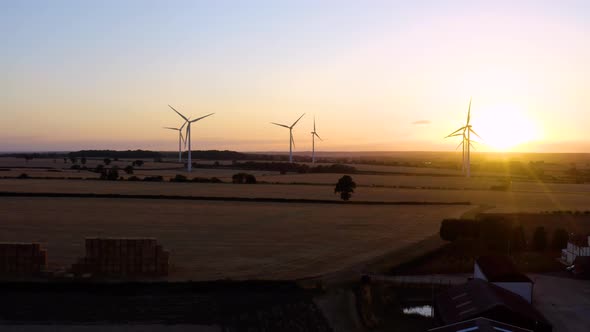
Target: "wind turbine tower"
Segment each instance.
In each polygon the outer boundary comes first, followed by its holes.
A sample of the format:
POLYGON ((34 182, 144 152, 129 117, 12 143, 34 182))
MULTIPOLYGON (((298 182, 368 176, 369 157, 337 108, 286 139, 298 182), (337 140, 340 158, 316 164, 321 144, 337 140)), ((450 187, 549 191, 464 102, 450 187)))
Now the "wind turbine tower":
POLYGON ((186 135, 186 139, 188 142, 188 152, 187 171, 190 172, 192 171, 192 161, 191 140, 191 124, 201 120, 214 114, 215 113, 211 113, 193 120, 191 120, 179 112, 170 105, 168 105, 169 107, 181 117, 185 120, 185 124, 187 124, 186 135))
POLYGON ((312 138, 312 164, 316 163, 315 162, 315 137, 316 137, 322 141, 323 141, 319 135, 317 134, 315 120, 315 116, 314 118, 314 122, 313 131, 311 132, 312 138))
POLYGON ((289 129, 290 137, 290 141, 289 148, 290 146, 289 155, 289 162, 292 163, 293 161, 292 151, 294 146, 294 140, 293 136, 292 131, 294 127, 305 114, 304 112, 291 126, 289 126, 282 124, 271 122, 272 124, 283 127, 289 129))
POLYGON ((471 175, 470 170, 470 157, 471 147, 473 147, 471 136, 472 133, 478 137, 481 138, 472 128, 470 121, 470 114, 471 104, 472 100, 470 99, 466 124, 445 137, 446 138, 458 136, 462 136, 462 142, 456 147, 462 146, 463 153, 462 158, 462 170, 468 179, 471 175))
POLYGON ((175 130, 173 131, 178 131, 179 135, 179 162, 182 162, 182 144, 185 143, 186 145, 186 142, 182 134, 182 131, 186 124, 187 124, 186 120, 185 123, 179 128, 167 127, 163 127, 164 129, 175 130))

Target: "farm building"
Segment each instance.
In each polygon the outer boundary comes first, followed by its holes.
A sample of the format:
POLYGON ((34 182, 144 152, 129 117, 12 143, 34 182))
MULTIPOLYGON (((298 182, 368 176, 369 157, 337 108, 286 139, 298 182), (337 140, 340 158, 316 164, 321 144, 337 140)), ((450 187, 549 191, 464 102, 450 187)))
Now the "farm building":
POLYGON ((481 317, 473 319, 435 328, 429 330, 429 332, 463 332, 467 331, 488 332, 496 332, 500 331, 507 332, 531 332, 533 331, 528 329, 517 327, 512 325, 489 319, 481 317))
POLYGON ((590 235, 579 236, 581 235, 571 235, 568 241, 567 248, 563 249, 562 250, 561 260, 565 263, 569 265, 573 264, 574 260, 579 256, 587 257, 590 256, 590 235))
POLYGON ((494 284, 518 295, 525 299, 528 303, 532 303, 533 291, 534 284, 532 280, 518 270, 518 269, 510 259, 506 256, 482 256, 475 261, 474 268, 474 278, 483 280, 494 284))
POLYGON ((552 325, 534 307, 521 297, 503 288, 480 279, 473 279, 463 285, 453 287, 435 297, 435 319, 440 326, 445 326, 471 320, 482 317, 538 332, 545 332, 552 331, 552 325))

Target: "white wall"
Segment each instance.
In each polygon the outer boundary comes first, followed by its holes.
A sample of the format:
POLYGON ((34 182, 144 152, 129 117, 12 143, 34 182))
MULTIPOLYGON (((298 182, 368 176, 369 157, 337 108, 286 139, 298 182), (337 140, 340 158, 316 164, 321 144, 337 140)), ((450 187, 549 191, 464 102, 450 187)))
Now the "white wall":
POLYGON ((533 283, 529 282, 494 282, 494 284, 518 295, 525 299, 528 303, 532 303, 533 283))
POLYGON ((487 278, 480 268, 477 262, 475 262, 474 267, 474 279, 479 279, 487 281, 489 280, 487 278))

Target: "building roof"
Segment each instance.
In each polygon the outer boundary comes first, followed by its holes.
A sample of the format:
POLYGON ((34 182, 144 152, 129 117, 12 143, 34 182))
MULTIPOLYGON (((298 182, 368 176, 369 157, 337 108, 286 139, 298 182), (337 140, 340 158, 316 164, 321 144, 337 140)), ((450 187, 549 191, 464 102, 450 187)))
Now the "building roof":
POLYGON ((519 271, 515 264, 506 256, 481 256, 476 261, 481 270, 490 282, 526 282, 533 283, 533 281, 525 275, 519 271))
POLYGON ((496 332, 500 331, 509 332, 532 332, 532 330, 527 329, 515 326, 497 321, 482 317, 477 318, 436 328, 430 329, 429 332, 465 332, 469 331, 484 332, 496 332))
POLYGON ((474 279, 463 285, 453 287, 436 297, 435 306, 437 319, 444 324, 452 324, 480 317, 484 317, 501 321, 514 325, 521 326, 538 331, 551 331, 551 324, 534 307, 521 297, 511 292, 493 284, 480 279, 474 279))

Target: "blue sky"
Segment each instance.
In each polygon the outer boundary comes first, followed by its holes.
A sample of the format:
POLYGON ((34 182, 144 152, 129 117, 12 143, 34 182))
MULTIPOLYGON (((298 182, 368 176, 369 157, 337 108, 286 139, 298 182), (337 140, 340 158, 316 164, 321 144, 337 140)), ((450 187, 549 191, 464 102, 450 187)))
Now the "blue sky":
POLYGON ((457 143, 440 139, 463 121, 469 97, 473 96, 474 125, 484 131, 484 150, 587 151, 584 118, 590 104, 586 92, 590 78, 589 11, 588 2, 522 1, 515 5, 509 2, 437 1, 104 1, 0 1, 0 69, 3 75, 0 85, 0 151, 21 150, 64 150, 90 148, 175 149, 175 135, 162 130, 160 126, 177 125, 179 118, 166 107, 168 103, 193 116, 211 112, 218 113, 193 131, 194 147, 240 150, 283 150, 288 143, 282 130, 269 126, 269 122, 293 122, 302 112, 308 113, 295 133, 299 150, 310 150, 311 140, 308 134, 315 114, 325 150, 453 150, 457 143), (497 117, 514 115, 519 120, 502 132, 493 129, 510 122, 497 117), (526 126, 526 134, 515 132, 526 126))

